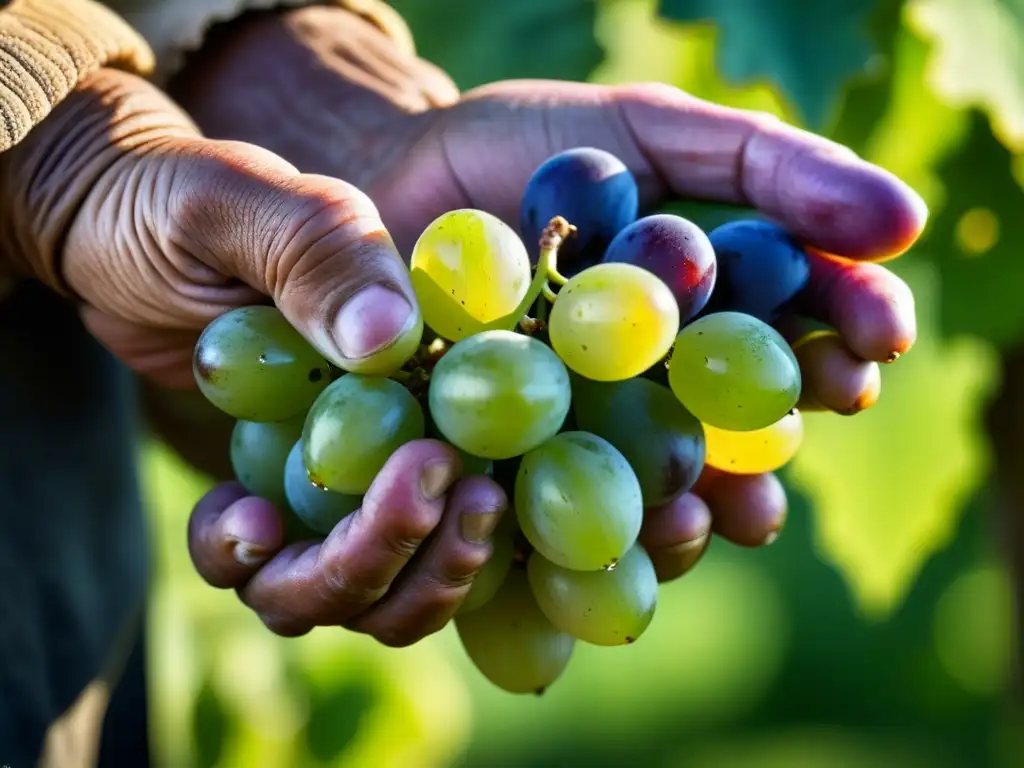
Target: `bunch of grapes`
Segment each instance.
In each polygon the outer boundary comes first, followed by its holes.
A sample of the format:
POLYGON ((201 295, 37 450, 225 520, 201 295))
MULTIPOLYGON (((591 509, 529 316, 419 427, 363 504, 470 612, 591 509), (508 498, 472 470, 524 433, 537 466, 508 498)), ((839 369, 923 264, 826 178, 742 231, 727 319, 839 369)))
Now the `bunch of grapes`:
POLYGON ((737 474, 773 471, 793 457, 802 440, 800 369, 791 347, 771 325, 801 292, 810 273, 804 249, 780 228, 760 221, 735 221, 707 234, 683 217, 661 214, 638 218, 637 183, 617 157, 582 147, 554 156, 537 169, 524 192, 519 235, 501 220, 481 210, 456 210, 438 217, 420 236, 411 255, 411 278, 427 328, 418 346, 392 351, 374 374, 336 370, 271 306, 246 307, 222 315, 204 331, 194 355, 197 384, 213 404, 238 419, 230 454, 238 478, 249 490, 294 513, 294 535, 325 534, 359 506, 375 475, 399 446, 429 435, 457 447, 468 473, 489 474, 505 485, 512 506, 495 535, 493 556, 477 576, 454 621, 471 660, 490 681, 509 692, 541 692, 563 673, 577 640, 604 646, 631 644, 645 632, 655 612, 659 584, 651 560, 638 541, 645 509, 665 505, 691 489, 706 465, 737 474))

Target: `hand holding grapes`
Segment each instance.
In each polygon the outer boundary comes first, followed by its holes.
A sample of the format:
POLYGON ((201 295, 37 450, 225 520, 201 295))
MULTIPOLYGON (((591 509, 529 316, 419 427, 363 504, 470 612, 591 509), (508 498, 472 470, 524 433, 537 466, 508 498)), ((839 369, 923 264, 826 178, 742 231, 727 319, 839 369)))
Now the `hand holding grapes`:
MULTIPOLYGON (((286 316, 284 344, 301 342, 302 379, 289 395, 310 400, 330 379, 330 362, 355 369, 383 364, 411 338, 418 344, 423 325, 407 272, 371 202, 355 188, 334 179, 299 174, 289 164, 260 147, 203 139, 180 110, 146 81, 115 70, 102 70, 88 77, 20 146, 1 155, 6 215, 0 235, 14 270, 77 298, 84 321, 96 337, 135 370, 168 386, 194 386, 192 355, 198 335, 211 320, 236 307, 274 302, 286 316), (318 353, 291 326, 319 345, 318 353)), ((502 490, 486 477, 461 478, 461 459, 453 448, 435 440, 415 440, 396 452, 366 494, 362 508, 320 546, 302 549, 289 564, 286 551, 250 582, 253 567, 281 549, 282 517, 272 502, 252 497, 235 483, 220 487, 202 501, 193 517, 191 542, 203 575, 219 586, 246 586, 241 594, 281 633, 294 634, 322 622, 351 625, 398 645, 439 628, 464 596, 473 573, 489 558, 492 533, 508 503, 502 490), (416 548, 421 555, 383 602, 377 601, 416 548), (303 583, 302 567, 315 560, 303 583)))
MULTIPOLYGON (((799 315, 782 316, 776 325, 790 341, 802 336, 808 318, 827 322, 838 334, 818 337, 796 349, 803 373, 804 405, 852 414, 874 403, 879 391, 878 362, 890 361, 913 345, 915 330, 913 299, 903 282, 873 261, 898 255, 914 242, 925 222, 924 204, 903 183, 832 143, 769 118, 712 105, 661 85, 606 87, 556 82, 501 82, 461 95, 435 67, 398 50, 384 35, 344 10, 317 7, 253 18, 226 29, 175 85, 177 97, 210 135, 249 140, 274 150, 303 169, 349 178, 370 194, 403 254, 434 217, 458 207, 476 207, 517 223, 524 186, 534 169, 552 153, 577 146, 601 147, 621 158, 638 181, 643 208, 677 196, 752 205, 810 245, 855 261, 840 261, 811 250, 810 277, 799 315), (277 65, 271 74, 259 65, 270 50, 277 65)), ((706 545, 709 527, 740 544, 754 546, 772 540, 785 514, 785 498, 772 474, 734 476, 708 470, 694 489, 662 510, 648 512, 643 535, 663 579, 685 572, 706 545)))

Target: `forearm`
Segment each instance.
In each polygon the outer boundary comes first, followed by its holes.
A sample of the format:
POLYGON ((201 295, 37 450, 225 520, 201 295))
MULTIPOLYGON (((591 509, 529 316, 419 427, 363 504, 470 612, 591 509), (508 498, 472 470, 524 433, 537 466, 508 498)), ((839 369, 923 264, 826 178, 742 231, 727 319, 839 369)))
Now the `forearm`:
MULTIPOLYGON (((38 157, 22 146, 27 136, 39 134, 36 129, 79 85, 102 67, 113 67, 146 75, 153 65, 152 55, 142 39, 121 19, 92 0, 16 0, 0 10, 0 78, 5 86, 0 91, 0 244, 0 295, 9 290, 15 275, 32 275, 52 284, 57 282, 44 258, 40 264, 39 252, 46 249, 44 243, 24 242, 25 231, 53 230, 51 223, 25 221, 29 213, 23 206, 27 190, 38 178, 52 176, 45 164, 61 163, 62 157, 38 157)), ((36 208, 53 212, 55 202, 72 199, 79 180, 75 179, 62 194, 51 194, 36 208)), ((80 176, 87 177, 87 168, 80 176)))

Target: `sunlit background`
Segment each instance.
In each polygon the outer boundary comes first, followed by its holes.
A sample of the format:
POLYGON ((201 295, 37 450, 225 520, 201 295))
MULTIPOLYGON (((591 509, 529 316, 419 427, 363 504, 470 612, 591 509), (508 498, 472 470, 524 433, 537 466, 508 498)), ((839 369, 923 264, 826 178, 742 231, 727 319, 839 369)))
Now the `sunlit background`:
POLYGON ((990 435, 983 415, 999 387, 1001 360, 1024 331, 1024 203, 1015 151, 1024 148, 1024 16, 1007 0, 847 1, 814 2, 681 0, 661 4, 664 15, 693 20, 717 15, 718 24, 669 21, 648 0, 520 0, 498 3, 464 0, 407 0, 395 4, 413 26, 422 54, 445 67, 463 87, 504 77, 547 76, 611 83, 657 79, 717 102, 768 111, 835 137, 909 181, 933 206, 930 236, 895 267, 917 294, 921 340, 905 358, 884 370, 881 402, 855 419, 808 415, 806 446, 785 475, 792 501, 787 531, 765 551, 743 551, 718 539, 693 574, 664 588, 656 617, 647 633, 630 648, 600 649, 579 644, 566 674, 542 697, 515 697, 496 690, 472 668, 451 628, 409 649, 392 650, 338 629, 320 629, 297 641, 274 638, 231 594, 206 588, 192 571, 184 541, 188 510, 209 484, 157 444, 145 447, 145 484, 157 557, 149 636, 153 744, 160 766, 426 768, 437 766, 647 766, 671 768, 1013 768, 1024 765, 1024 721, 1010 702, 1015 640, 1012 579, 1000 555, 1004 534, 994 444, 1012 458, 1013 436, 990 435), (870 36, 858 32, 871 5, 870 36))

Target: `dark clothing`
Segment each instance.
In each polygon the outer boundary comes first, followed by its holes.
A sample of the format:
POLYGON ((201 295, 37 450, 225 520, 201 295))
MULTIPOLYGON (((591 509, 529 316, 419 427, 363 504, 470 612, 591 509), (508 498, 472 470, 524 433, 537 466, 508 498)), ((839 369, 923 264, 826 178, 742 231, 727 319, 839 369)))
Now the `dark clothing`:
POLYGON ((35 765, 47 726, 69 708, 89 682, 118 664, 110 655, 129 651, 140 614, 146 586, 148 541, 141 513, 135 463, 136 410, 133 377, 85 332, 72 305, 28 280, 0 303, 0 763, 19 768, 35 765))

